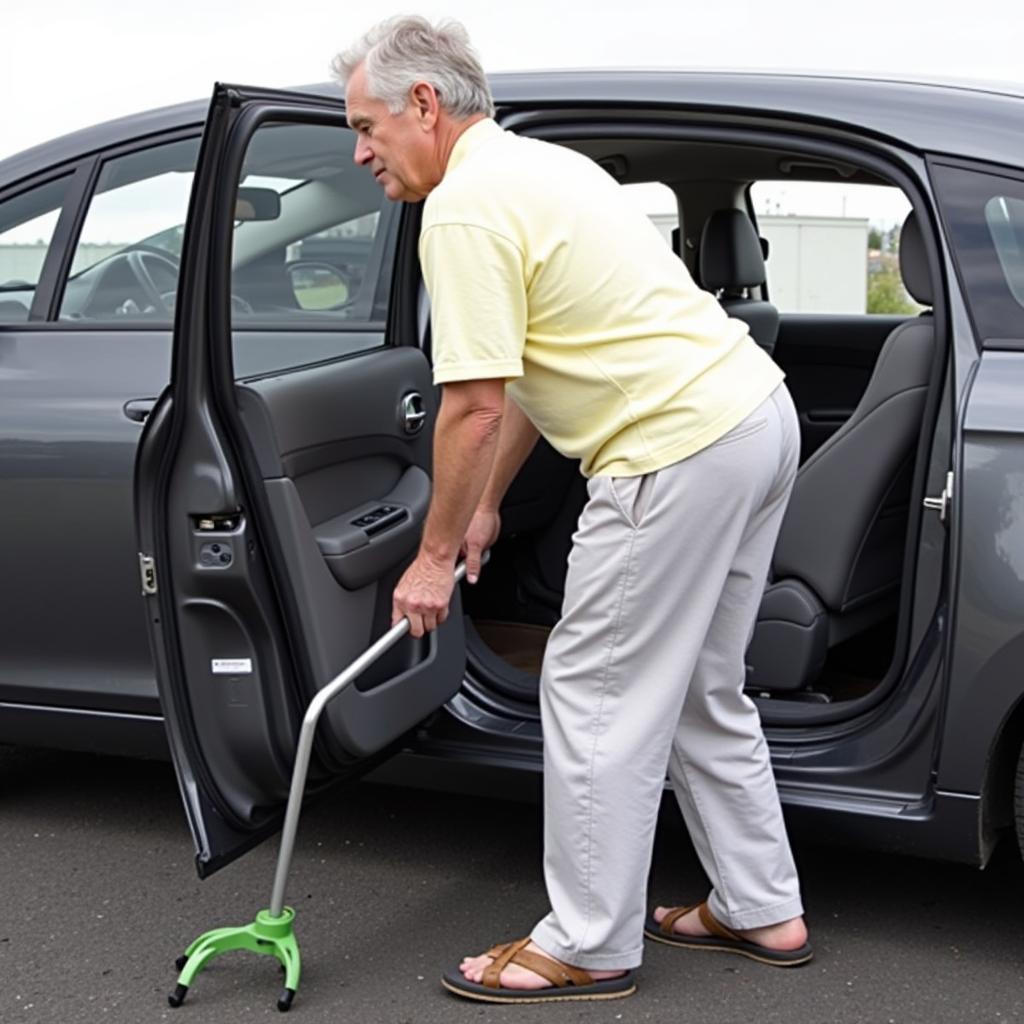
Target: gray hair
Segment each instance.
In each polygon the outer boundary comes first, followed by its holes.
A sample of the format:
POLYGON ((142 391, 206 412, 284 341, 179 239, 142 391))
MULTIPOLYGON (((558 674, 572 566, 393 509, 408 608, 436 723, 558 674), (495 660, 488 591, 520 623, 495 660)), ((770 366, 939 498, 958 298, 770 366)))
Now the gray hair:
POLYGON ((351 47, 338 54, 331 63, 332 72, 344 87, 359 65, 365 64, 368 93, 385 102, 392 113, 399 113, 406 107, 410 90, 416 82, 425 81, 435 88, 441 106, 454 118, 463 119, 476 114, 494 115, 494 104, 480 60, 470 45, 467 31, 461 23, 450 19, 439 22, 436 27, 421 16, 399 16, 380 22, 351 47))

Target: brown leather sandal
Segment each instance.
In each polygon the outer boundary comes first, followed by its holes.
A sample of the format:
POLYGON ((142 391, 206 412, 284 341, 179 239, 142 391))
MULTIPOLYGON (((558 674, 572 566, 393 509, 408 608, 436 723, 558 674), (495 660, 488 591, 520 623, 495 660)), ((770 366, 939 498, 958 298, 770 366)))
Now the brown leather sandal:
POLYGON ((645 925, 644 933, 647 938, 670 945, 691 949, 701 949, 736 953, 765 964, 781 967, 797 966, 812 960, 813 949, 808 942, 796 950, 775 950, 750 941, 717 920, 705 902, 697 905, 671 908, 659 924, 651 913, 645 925), (683 916, 696 908, 703 927, 712 934, 708 936, 692 936, 674 932, 674 924, 683 916))
POLYGON ((507 1003, 613 999, 628 996, 636 990, 634 970, 619 977, 596 981, 587 971, 535 953, 524 948, 531 942, 528 937, 513 942, 497 945, 484 954, 495 959, 485 970, 481 984, 468 981, 459 970, 446 973, 442 978, 443 986, 458 996, 486 1002, 507 1003), (549 981, 552 987, 538 990, 519 990, 500 986, 500 975, 508 964, 516 964, 537 974, 549 981))

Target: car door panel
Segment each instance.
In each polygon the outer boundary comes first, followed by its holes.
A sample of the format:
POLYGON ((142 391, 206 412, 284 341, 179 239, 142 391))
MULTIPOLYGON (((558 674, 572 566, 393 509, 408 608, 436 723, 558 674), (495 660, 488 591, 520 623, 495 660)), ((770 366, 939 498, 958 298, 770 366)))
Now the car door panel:
MULTIPOLYGON (((284 808, 301 717, 310 700, 390 626, 393 586, 414 554, 429 501, 435 397, 427 356, 369 322, 327 330, 318 316, 302 331, 286 325, 234 330, 231 291, 235 197, 242 169, 247 144, 262 123, 316 125, 317 132, 289 136, 317 144, 315 174, 327 174, 322 160, 350 161, 337 102, 217 86, 210 109, 186 227, 170 387, 147 420, 136 468, 136 517, 141 552, 150 559, 149 624, 169 739, 196 847, 200 875, 215 870, 274 829, 284 808)), ((448 622, 425 638, 405 637, 328 705, 319 727, 309 779, 313 788, 365 769, 460 688, 465 656, 458 594, 454 595, 448 622)), ((380 238, 393 260, 394 234, 380 238)), ((391 275, 382 251, 381 278, 391 275)), ((302 156, 288 151, 289 165, 302 156)))
POLYGON ((132 534, 131 471, 141 426, 124 415, 123 404, 137 396, 158 393, 169 379, 170 332, 158 330, 72 330, 54 324, 42 330, 7 328, 0 340, 0 556, 4 583, 0 590, 0 701, 153 715, 160 714, 139 595, 138 567, 130 542, 132 534))
MULTIPOLYGON (((421 351, 411 348, 386 349, 241 385, 237 392, 248 432, 262 450, 258 459, 273 527, 285 549, 312 675, 322 686, 365 648, 367 636, 381 634, 390 626, 391 592, 402 570, 415 553, 429 501, 432 432, 426 428, 409 435, 401 417, 402 398, 412 394, 421 396, 428 425, 433 423, 436 407, 429 363, 421 351), (353 522, 381 505, 406 513, 392 525, 370 533, 353 522), (351 631, 337 628, 342 621, 365 624, 351 631)), ((405 687, 382 685, 396 673, 419 671, 432 674, 439 656, 434 641, 406 639, 365 674, 358 684, 329 705, 326 716, 339 732, 329 744, 337 757, 366 755, 385 740, 381 723, 403 719, 386 706, 405 687)), ((437 705, 437 695, 426 685, 400 698, 422 718, 437 705)), ((461 654, 460 616, 452 614, 440 647, 461 654)), ((443 673, 447 680, 459 676, 455 663, 443 673)))

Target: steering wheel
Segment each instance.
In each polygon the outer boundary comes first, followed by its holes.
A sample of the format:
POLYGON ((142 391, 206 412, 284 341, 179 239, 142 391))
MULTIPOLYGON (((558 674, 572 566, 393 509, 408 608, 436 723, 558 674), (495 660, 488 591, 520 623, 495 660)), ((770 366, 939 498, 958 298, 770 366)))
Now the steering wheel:
POLYGON ((155 308, 171 314, 173 310, 154 280, 147 265, 161 265, 177 279, 180 264, 174 257, 162 250, 143 244, 137 244, 119 254, 124 260, 148 302, 155 308))
MULTIPOLYGON (((137 243, 119 254, 129 268, 148 302, 158 309, 173 316, 176 290, 162 292, 157 285, 146 263, 162 265, 171 272, 177 281, 181 261, 163 250, 143 243, 137 243)), ((233 313, 254 314, 254 309, 245 299, 233 293, 230 296, 233 313)))

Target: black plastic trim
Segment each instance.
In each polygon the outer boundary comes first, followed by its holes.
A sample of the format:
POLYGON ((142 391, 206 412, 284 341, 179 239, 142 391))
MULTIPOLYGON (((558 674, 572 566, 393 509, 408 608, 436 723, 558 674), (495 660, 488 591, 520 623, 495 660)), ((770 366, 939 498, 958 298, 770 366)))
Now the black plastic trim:
POLYGON ((982 346, 985 350, 1006 351, 1024 351, 1024 338, 1013 338, 1009 339, 1001 338, 989 338, 984 341, 982 346))
POLYGON ((74 707, 0 702, 0 743, 104 754, 169 760, 169 751, 163 717, 74 707))
POLYGON ((74 250, 74 246, 86 206, 85 200, 95 179, 96 160, 82 162, 76 167, 66 188, 61 211, 42 266, 29 311, 29 322, 40 322, 52 319, 52 312, 57 294, 62 291, 60 282, 70 263, 74 250))

